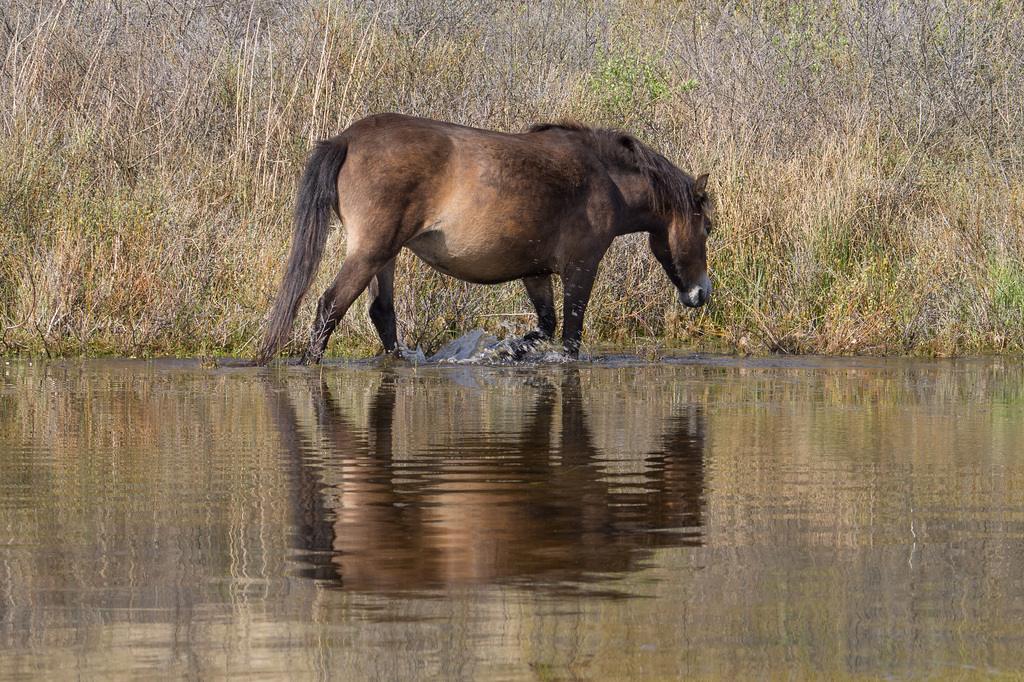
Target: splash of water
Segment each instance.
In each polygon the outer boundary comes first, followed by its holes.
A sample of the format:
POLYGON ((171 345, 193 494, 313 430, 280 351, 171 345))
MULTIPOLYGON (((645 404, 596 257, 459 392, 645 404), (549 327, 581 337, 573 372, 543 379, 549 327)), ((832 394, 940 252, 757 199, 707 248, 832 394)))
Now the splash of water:
POLYGON ((399 354, 402 359, 418 364, 534 364, 565 363, 574 360, 565 354, 560 344, 549 341, 529 341, 522 337, 509 337, 501 339, 481 329, 476 329, 446 343, 435 353, 428 357, 420 347, 412 351, 399 342, 399 354))

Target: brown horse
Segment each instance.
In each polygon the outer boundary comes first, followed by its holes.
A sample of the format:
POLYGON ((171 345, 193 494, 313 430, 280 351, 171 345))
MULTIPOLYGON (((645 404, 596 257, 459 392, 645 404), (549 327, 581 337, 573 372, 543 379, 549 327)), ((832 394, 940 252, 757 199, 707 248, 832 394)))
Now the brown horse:
POLYGON ((347 232, 347 254, 339 273, 320 299, 304 363, 319 362, 331 334, 356 298, 370 286, 369 314, 387 351, 396 350, 398 341, 393 301, 395 258, 404 246, 439 272, 474 283, 493 284, 521 278, 538 317, 538 330, 526 336, 527 342, 551 338, 557 327, 551 276, 560 275, 564 288, 562 341, 566 352, 575 357, 581 341, 583 318, 600 261, 616 236, 642 231, 650 233, 650 247, 687 306, 701 306, 713 289, 707 273, 706 240, 712 227, 713 204, 706 193, 707 173, 695 179, 629 134, 572 124, 536 126, 523 134, 507 134, 396 114, 383 114, 361 119, 336 137, 318 144, 299 184, 289 260, 256 362, 267 364, 289 338, 298 307, 316 275, 330 227, 332 210, 337 212, 347 232))

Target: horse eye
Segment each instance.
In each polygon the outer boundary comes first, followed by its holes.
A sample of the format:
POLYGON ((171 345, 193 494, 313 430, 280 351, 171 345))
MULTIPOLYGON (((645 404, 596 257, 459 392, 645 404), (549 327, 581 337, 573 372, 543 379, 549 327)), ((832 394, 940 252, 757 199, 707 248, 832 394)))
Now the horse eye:
POLYGON ((706 237, 710 235, 713 229, 713 223, 711 219, 696 212, 693 217, 702 218, 702 226, 705 232, 706 237))

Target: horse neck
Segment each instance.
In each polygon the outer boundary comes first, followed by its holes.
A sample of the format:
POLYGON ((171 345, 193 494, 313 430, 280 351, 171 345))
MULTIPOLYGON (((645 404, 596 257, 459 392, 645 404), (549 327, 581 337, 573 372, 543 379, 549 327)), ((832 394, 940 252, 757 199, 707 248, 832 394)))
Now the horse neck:
POLYGON ((669 227, 666 222, 651 211, 635 212, 627 217, 619 231, 619 235, 645 232, 657 236, 667 237, 669 227))
POLYGON ((625 205, 625 213, 617 232, 619 236, 632 233, 645 232, 660 234, 667 234, 668 226, 664 219, 659 217, 652 204, 651 190, 649 182, 638 173, 611 173, 612 178, 622 195, 625 205))

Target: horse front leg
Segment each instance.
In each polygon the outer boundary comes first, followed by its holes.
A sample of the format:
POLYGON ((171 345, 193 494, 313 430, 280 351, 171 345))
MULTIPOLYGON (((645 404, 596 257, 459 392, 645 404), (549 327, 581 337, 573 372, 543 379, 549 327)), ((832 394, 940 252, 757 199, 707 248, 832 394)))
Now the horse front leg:
POLYGON ((310 334, 310 343, 300 362, 305 365, 319 363, 325 351, 331 335, 347 311, 377 273, 388 262, 370 258, 357 254, 349 254, 332 284, 319 299, 314 324, 310 334))
POLYGON ((577 357, 582 338, 584 316, 596 277, 597 269, 597 262, 573 264, 562 276, 564 288, 563 311, 563 324, 562 339, 565 352, 571 357, 577 357))
POLYGON ((552 280, 550 275, 524 277, 522 281, 532 304, 535 309, 538 320, 538 328, 530 332, 524 337, 524 341, 531 343, 549 340, 554 334, 557 322, 554 304, 552 280))

